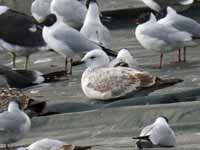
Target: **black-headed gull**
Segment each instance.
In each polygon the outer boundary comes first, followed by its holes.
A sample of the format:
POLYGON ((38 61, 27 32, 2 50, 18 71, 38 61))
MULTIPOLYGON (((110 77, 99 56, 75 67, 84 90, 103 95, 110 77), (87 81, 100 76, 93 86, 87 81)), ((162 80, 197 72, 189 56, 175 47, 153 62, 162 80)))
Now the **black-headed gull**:
POLYGON ((142 148, 155 146, 166 147, 174 147, 176 143, 176 139, 174 131, 171 129, 168 123, 168 119, 166 117, 162 116, 160 117, 158 117, 153 124, 147 126, 143 129, 138 137, 133 137, 133 139, 138 139, 138 141, 136 143, 138 147, 138 148, 142 148))
POLYGON ((179 30, 170 26, 168 26, 157 23, 157 20, 153 14, 151 13, 149 20, 141 24, 136 27, 135 34, 136 38, 143 47, 148 50, 153 50, 157 52, 160 52, 160 63, 159 68, 162 68, 163 53, 171 52, 184 47, 188 46, 192 46, 196 45, 192 40, 192 36, 190 33, 182 31, 179 30))

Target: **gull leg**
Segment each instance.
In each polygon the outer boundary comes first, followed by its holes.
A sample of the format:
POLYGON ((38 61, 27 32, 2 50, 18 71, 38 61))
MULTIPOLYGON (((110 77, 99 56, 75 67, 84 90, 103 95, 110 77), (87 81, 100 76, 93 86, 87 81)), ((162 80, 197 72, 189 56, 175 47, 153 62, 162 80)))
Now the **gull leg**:
POLYGON ((11 53, 13 61, 13 68, 16 68, 16 54, 12 52, 11 53))
POLYGON ((163 68, 162 67, 163 59, 163 53, 161 51, 160 58, 160 62, 159 69, 163 68))
POLYGON ((183 62, 186 62, 186 47, 184 47, 183 50, 183 62))
POLYGON ((67 68, 68 66, 68 70, 67 74, 71 75, 72 73, 72 58, 68 58, 68 64, 67 68))
POLYGON ((8 144, 5 144, 5 146, 6 150, 9 150, 8 144))
POLYGON ((65 63, 65 69, 66 75, 71 75, 72 73, 72 58, 67 58, 66 56, 65 63))
POLYGON ((180 63, 182 61, 181 58, 181 49, 178 49, 178 62, 180 63))
POLYGON ((25 70, 29 69, 28 68, 28 66, 29 56, 26 56, 25 65, 25 70))

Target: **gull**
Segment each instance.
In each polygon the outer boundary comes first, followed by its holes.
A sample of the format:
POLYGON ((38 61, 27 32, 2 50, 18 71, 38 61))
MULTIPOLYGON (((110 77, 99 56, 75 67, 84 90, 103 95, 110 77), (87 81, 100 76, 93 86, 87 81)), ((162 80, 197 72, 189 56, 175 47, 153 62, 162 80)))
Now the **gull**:
POLYGON ((168 119, 166 117, 163 116, 159 117, 158 117, 153 124, 147 126, 143 129, 138 137, 133 137, 133 139, 138 139, 137 143, 138 148, 144 148, 146 144, 146 146, 151 146, 168 147, 174 147, 176 143, 176 139, 174 131, 171 129, 168 123, 168 119))
POLYGON ((43 22, 46 17, 46 16, 50 14, 50 7, 52 0, 34 0, 32 3, 31 7, 31 11, 32 15, 39 23, 43 22))
POLYGON ((48 15, 43 23, 45 26, 43 29, 43 37, 46 42, 51 49, 53 49, 60 54, 65 57, 66 57, 65 64, 65 69, 67 74, 71 74, 72 72, 72 59, 75 55, 95 49, 100 48, 104 49, 104 50, 112 55, 116 56, 116 53, 113 51, 105 48, 91 41, 86 38, 78 31, 66 24, 59 20, 57 20, 57 18, 55 14, 52 14, 48 15))
POLYGON ((58 140, 45 138, 46 139, 42 139, 37 141, 33 143, 27 147, 23 147, 16 149, 19 150, 82 150, 91 149, 91 146, 79 146, 71 144, 68 144, 62 141, 58 140))
POLYGON ((146 49, 149 50, 153 50, 157 52, 160 52, 160 63, 159 68, 162 68, 163 53, 171 52, 186 46, 194 46, 195 44, 192 40, 192 36, 190 33, 182 31, 180 31, 172 27, 157 23, 157 21, 154 15, 151 12, 150 18, 149 20, 141 24, 136 27, 135 34, 136 38, 141 45, 146 49))
MULTIPOLYGON (((181 31, 184 31, 190 33, 192 35, 193 39, 199 39, 200 37, 200 24, 196 21, 188 17, 182 16, 184 15, 177 14, 177 13, 173 8, 169 7, 167 7, 167 14, 165 18, 158 20, 158 23, 169 26, 171 26, 181 31)), ((186 49, 184 46, 184 60, 183 60, 185 63, 186 59, 186 49)), ((179 55, 179 61, 181 61, 180 54, 179 55)))
POLYGON ((36 70, 24 70, 20 69, 16 70, 12 70, 12 69, 6 66, 2 65, 0 65, 0 74, 3 75, 6 79, 9 86, 9 87, 14 88, 18 88, 20 89, 32 86, 37 85, 44 83, 53 82, 58 81, 58 78, 65 75, 61 72, 54 73, 50 73, 44 74, 36 70))
POLYGON ((100 19, 100 12, 98 4, 96 0, 88 0, 87 2, 88 10, 85 18, 84 23, 80 31, 84 36, 90 40, 103 46, 103 47, 111 49, 111 34, 107 27, 103 25, 100 19))
POLYGON ((119 66, 124 67, 122 66, 126 67, 133 68, 137 69, 138 68, 138 64, 137 62, 133 57, 128 50, 129 49, 121 49, 118 53, 117 57, 113 60, 111 62, 109 65, 111 67, 117 67, 119 66))
POLYGON ((173 6, 171 7, 176 6, 187 6, 192 4, 194 0, 142 0, 145 4, 153 10, 157 12, 159 12, 163 10, 168 6, 173 6))
POLYGON ((79 0, 52 0, 50 8, 51 13, 56 14, 56 15, 58 19, 59 20, 74 28, 79 28, 83 25, 84 21, 87 11, 87 9, 85 5, 81 2, 83 0, 77 1, 79 0))
POLYGON ((0 46, 4 51, 9 53, 12 54, 13 58, 13 66, 15 69, 15 62, 16 56, 26 56, 25 68, 27 69, 28 67, 28 62, 29 56, 33 53, 37 52, 40 50, 47 50, 48 48, 42 37, 42 27, 31 17, 27 15, 20 12, 15 11, 6 6, 1 5, 0 8, 0 46))
POLYGON ((27 133, 30 129, 31 125, 31 122, 27 114, 20 110, 21 105, 18 99, 14 101, 11 101, 8 106, 8 110, 1 113, 0 114, 0 143, 6 145, 6 150, 8 150, 8 144, 14 143, 22 139, 27 133))
POLYGON ((152 75, 146 72, 142 72, 138 70, 132 68, 124 67, 109 67, 110 62, 108 57, 105 52, 99 49, 94 50, 89 52, 82 58, 82 61, 86 63, 87 69, 83 73, 81 79, 81 83, 82 89, 84 93, 87 97, 91 99, 106 100, 110 100, 128 97, 131 96, 142 96, 147 95, 155 90, 167 87, 183 81, 184 80, 178 79, 162 79, 158 77, 152 75))

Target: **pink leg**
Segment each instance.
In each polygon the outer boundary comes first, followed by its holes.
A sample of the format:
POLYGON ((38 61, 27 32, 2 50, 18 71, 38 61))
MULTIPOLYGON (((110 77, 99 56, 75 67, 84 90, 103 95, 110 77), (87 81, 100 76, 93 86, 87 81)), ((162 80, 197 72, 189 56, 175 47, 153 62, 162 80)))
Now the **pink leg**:
POLYGON ((183 51, 183 55, 184 59, 183 57, 183 62, 186 62, 186 47, 184 47, 183 49, 184 53, 183 51))
POLYGON ((178 49, 178 62, 180 63, 182 61, 181 58, 181 49, 178 49))
POLYGON ((159 69, 163 68, 162 67, 163 59, 163 53, 161 51, 160 58, 160 62, 159 69))

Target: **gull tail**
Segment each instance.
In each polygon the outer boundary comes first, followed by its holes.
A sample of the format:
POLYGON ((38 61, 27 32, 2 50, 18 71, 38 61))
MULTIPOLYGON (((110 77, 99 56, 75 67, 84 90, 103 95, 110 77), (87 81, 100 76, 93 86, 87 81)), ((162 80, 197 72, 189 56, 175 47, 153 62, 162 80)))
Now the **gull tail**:
POLYGON ((139 136, 135 137, 132 137, 132 139, 145 140, 149 140, 149 136, 139 136))
POLYGON ((172 86, 178 83, 180 83, 184 81, 185 80, 175 78, 167 79, 162 79, 157 77, 155 83, 156 81, 155 85, 155 89, 160 89, 172 86))
POLYGON ((179 0, 178 2, 183 5, 188 5, 192 4, 194 0, 179 0))
POLYGON ((75 146, 74 150, 84 150, 91 149, 93 147, 91 146, 75 146))
POLYGON ((106 48, 102 46, 101 47, 103 51, 104 51, 109 55, 115 57, 117 57, 117 52, 116 52, 113 50, 106 48))

